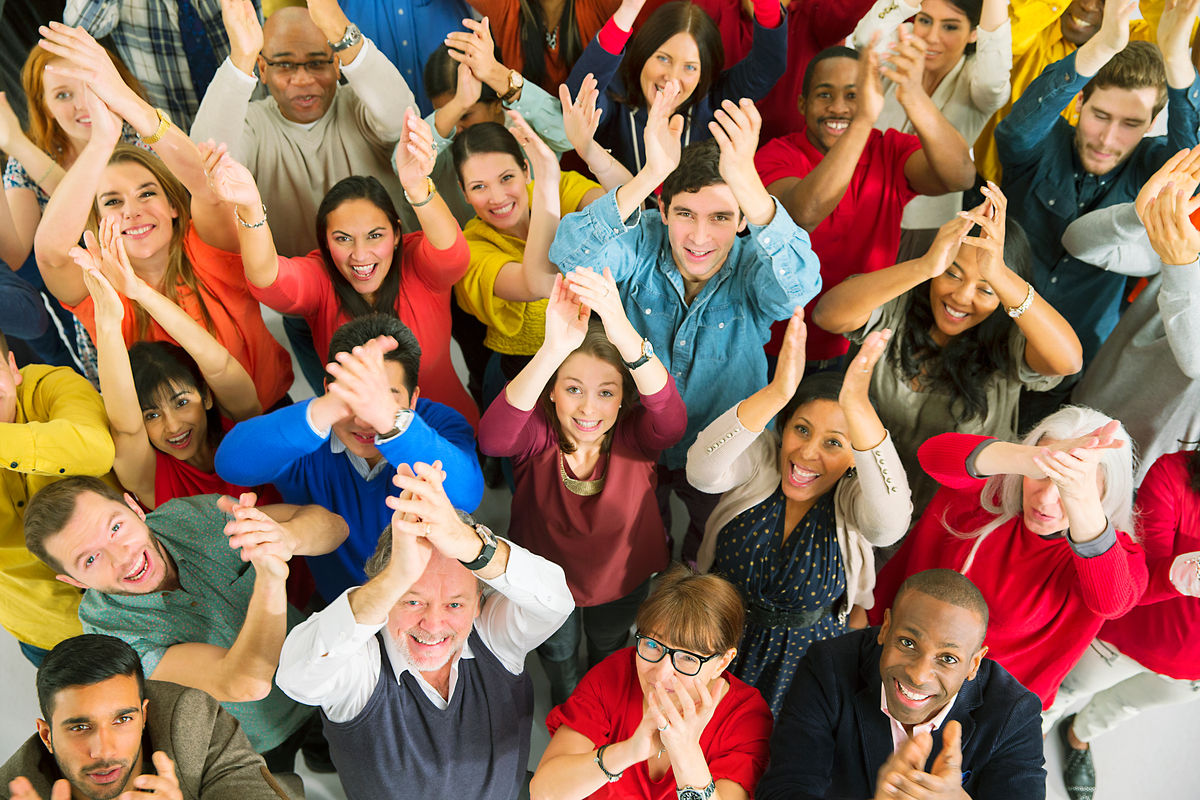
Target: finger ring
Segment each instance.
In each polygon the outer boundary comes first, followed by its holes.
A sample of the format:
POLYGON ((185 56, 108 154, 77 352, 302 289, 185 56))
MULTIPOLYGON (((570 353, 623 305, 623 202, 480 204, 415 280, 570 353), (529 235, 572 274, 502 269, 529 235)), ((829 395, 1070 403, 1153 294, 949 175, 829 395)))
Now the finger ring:
POLYGON ((672 723, 668 722, 664 725, 658 726, 658 729, 660 732, 665 731, 670 727, 671 724, 672 723))
POLYGON ((425 523, 423 531, 424 536, 428 537, 430 533, 431 529, 430 523, 425 523))

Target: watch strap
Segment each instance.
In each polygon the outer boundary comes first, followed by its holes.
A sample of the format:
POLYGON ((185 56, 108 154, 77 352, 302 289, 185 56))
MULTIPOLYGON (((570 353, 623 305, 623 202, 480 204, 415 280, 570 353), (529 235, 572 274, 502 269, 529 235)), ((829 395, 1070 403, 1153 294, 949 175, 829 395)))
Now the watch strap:
POLYGON ((482 542, 482 547, 478 556, 470 562, 460 561, 468 570, 476 571, 485 567, 492 561, 497 549, 497 539, 490 529, 483 525, 474 521, 473 517, 468 516, 471 521, 463 520, 465 524, 471 525, 482 542))
POLYGON ((633 370, 642 366, 648 362, 653 355, 653 349, 648 339, 643 339, 642 343, 641 356, 637 359, 631 362, 627 361, 623 362, 628 369, 633 370))

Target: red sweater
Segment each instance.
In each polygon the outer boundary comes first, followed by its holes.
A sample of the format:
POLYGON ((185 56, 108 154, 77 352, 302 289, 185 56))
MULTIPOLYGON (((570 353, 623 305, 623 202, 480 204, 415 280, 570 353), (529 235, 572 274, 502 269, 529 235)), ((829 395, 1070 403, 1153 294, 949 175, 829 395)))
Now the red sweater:
POLYGON ((1097 636, 1153 671, 1178 679, 1200 680, 1200 640, 1194 634, 1200 627, 1200 598, 1181 596, 1169 580, 1169 570, 1176 555, 1200 551, 1200 495, 1191 490, 1186 466, 1190 453, 1180 452, 1162 455, 1148 471, 1138 491, 1137 500, 1142 543, 1145 549, 1149 573, 1149 584, 1138 606, 1121 618, 1107 621, 1097 636))
POLYGON ((1144 550, 1123 532, 1116 532, 1117 542, 1102 554, 1087 559, 1077 554, 1064 536, 1042 537, 1028 530, 1018 514, 982 538, 960 538, 948 530, 973 531, 996 518, 980 507, 980 492, 985 481, 967 473, 966 458, 986 437, 949 433, 930 438, 917 453, 923 468, 943 485, 896 555, 881 570, 875 591, 876 603, 869 615, 873 624, 878 624, 904 578, 931 567, 960 570, 975 583, 988 603, 990 619, 986 639, 989 654, 1042 700, 1043 708, 1049 708, 1063 678, 1076 663, 1106 620, 1128 613, 1146 588, 1147 575, 1144 550), (963 568, 976 544, 978 549, 968 570, 963 568))

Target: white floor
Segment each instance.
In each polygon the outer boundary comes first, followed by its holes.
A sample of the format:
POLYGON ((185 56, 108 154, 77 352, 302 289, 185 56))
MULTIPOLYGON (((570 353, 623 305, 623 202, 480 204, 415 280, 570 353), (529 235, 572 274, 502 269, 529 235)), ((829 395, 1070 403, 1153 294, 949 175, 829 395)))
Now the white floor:
MULTIPOLYGON (((1092 744, 1099 779, 1096 800, 1200 800, 1200 703, 1186 706, 1147 712, 1092 744)), ((0 632, 0 707, 10 708, 10 723, 0 727, 0 759, 4 758, 35 732, 34 720, 39 716, 34 686, 34 669, 22 656, 14 639, 0 632)), ((535 683, 536 695, 530 769, 536 764, 548 740, 543 722, 549 710, 548 689, 535 655, 526 663, 535 683)), ((477 516, 501 535, 508 530, 510 496, 506 490, 488 490, 477 516)), ((301 768, 309 800, 344 800, 344 793, 334 775, 314 775, 301 768)), ((1047 798, 1066 800, 1060 773, 1060 745, 1054 736, 1047 743, 1047 798)), ((277 314, 263 309, 268 326, 281 342, 286 342, 277 314)), ((295 401, 312 395, 300 380, 290 393, 295 401)), ((676 521, 684 518, 681 506, 674 515, 676 521)), ((0 787, 0 797, 7 797, 4 787, 0 787)))

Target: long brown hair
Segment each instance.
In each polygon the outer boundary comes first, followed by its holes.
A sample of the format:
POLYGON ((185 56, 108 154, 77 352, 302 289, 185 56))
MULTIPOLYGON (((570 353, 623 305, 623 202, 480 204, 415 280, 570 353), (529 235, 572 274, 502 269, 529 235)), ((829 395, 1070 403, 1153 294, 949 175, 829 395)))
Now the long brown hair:
MULTIPOLYGON (((589 322, 588 331, 579 347, 570 354, 568 358, 577 354, 592 356, 613 366, 621 376, 622 386, 622 401, 613 426, 606 432, 601 445, 601 452, 609 452, 616 428, 638 401, 639 396, 636 385, 617 348, 608 338, 599 317, 592 317, 589 322)), ((560 423, 555 406, 550 397, 561 369, 561 365, 543 391, 541 400, 542 408, 556 436, 561 451, 565 454, 573 453, 576 448, 568 439, 560 423)))
MULTIPOLYGON (((179 306, 179 286, 186 287, 195 296, 200 309, 203 323, 210 332, 214 332, 213 321, 205 300, 206 293, 219 305, 219 300, 206 290, 198 280, 184 248, 184 240, 190 225, 190 195, 184 186, 155 154, 132 145, 117 144, 108 164, 134 164, 148 170, 161 187, 168 201, 177 214, 173 221, 168 264, 160 291, 167 299, 179 306)), ((134 303, 135 339, 148 338, 150 315, 139 305, 134 303)), ((94 233, 98 232, 99 210, 94 202, 88 226, 94 233)))
MULTIPOLYGON (((62 166, 70 143, 69 137, 49 112, 44 100, 45 85, 44 72, 46 65, 60 58, 36 44, 30 51, 21 70, 21 82, 26 98, 28 121, 27 134, 32 142, 62 166)), ((106 47, 106 52, 123 80, 142 98, 146 98, 145 90, 117 55, 106 47)))

